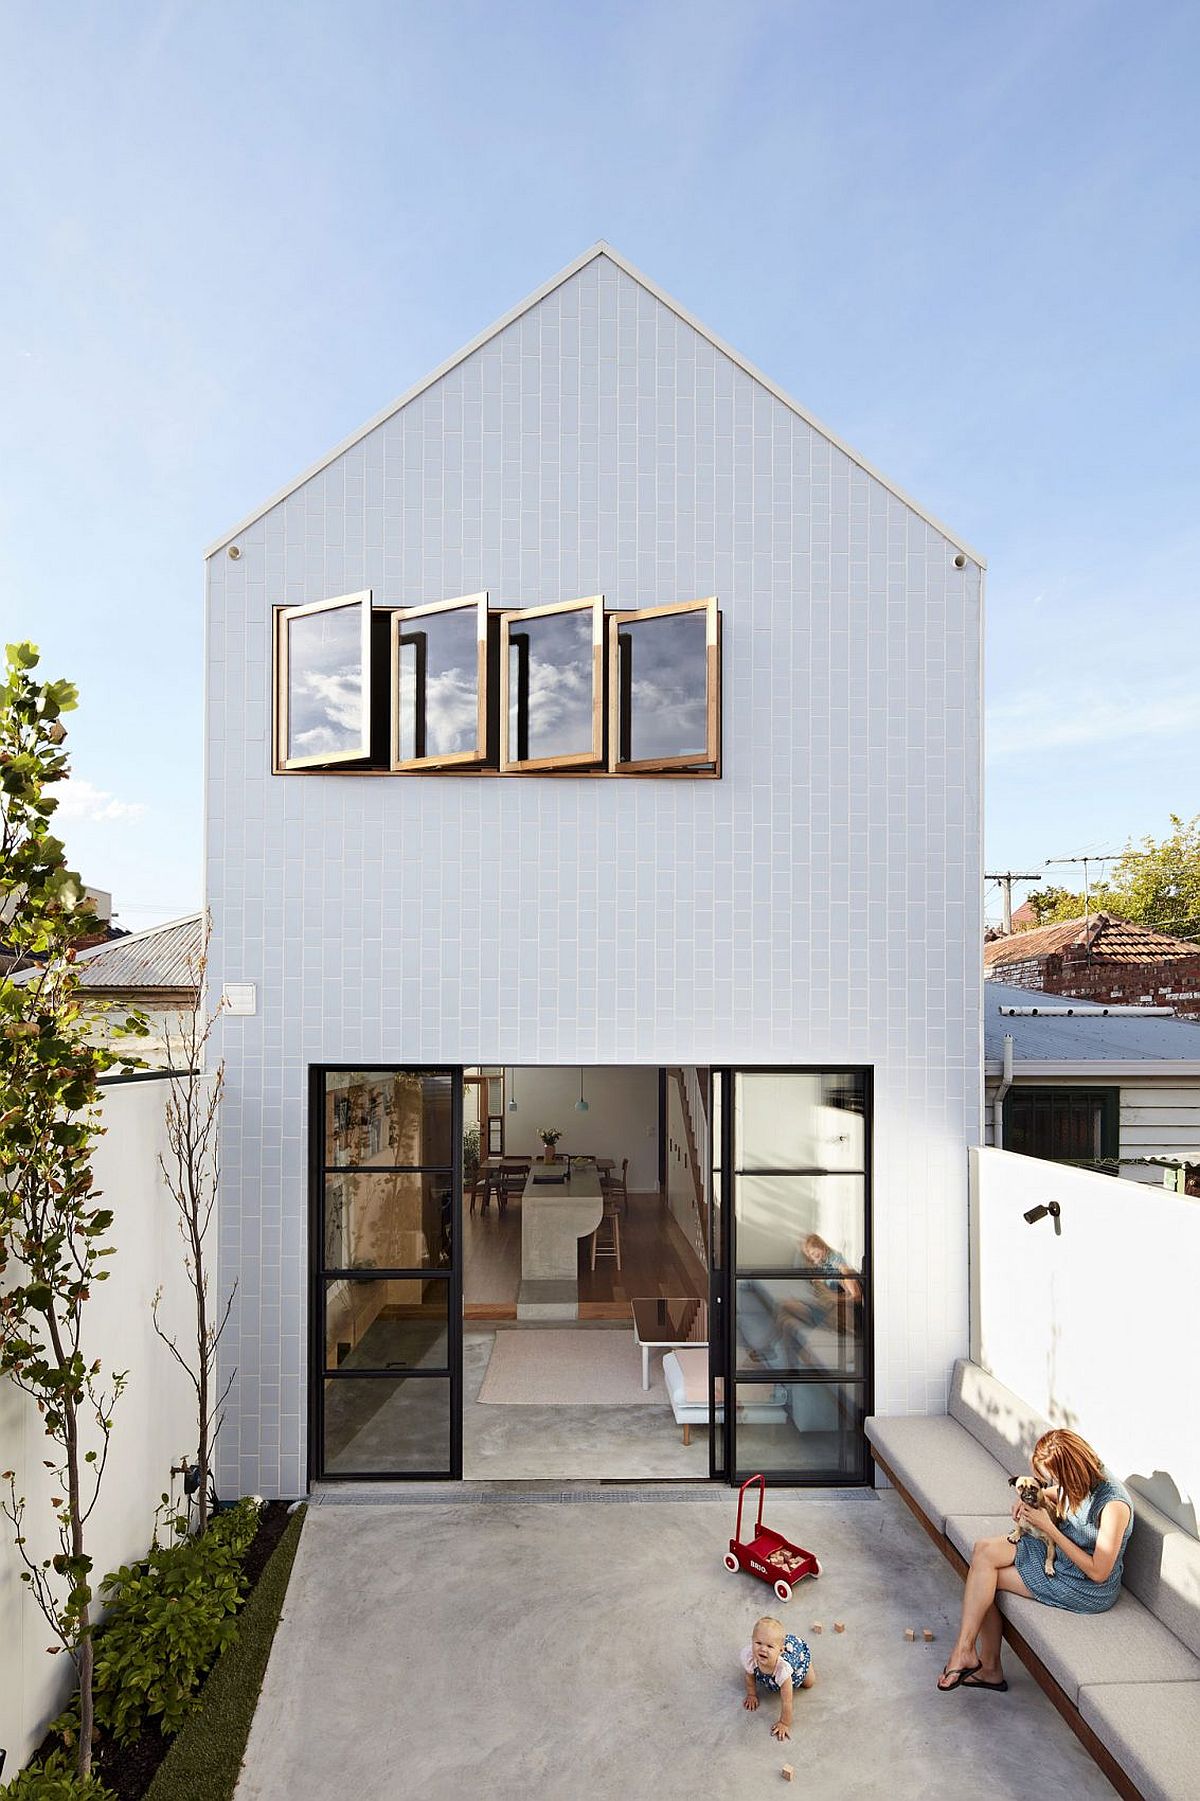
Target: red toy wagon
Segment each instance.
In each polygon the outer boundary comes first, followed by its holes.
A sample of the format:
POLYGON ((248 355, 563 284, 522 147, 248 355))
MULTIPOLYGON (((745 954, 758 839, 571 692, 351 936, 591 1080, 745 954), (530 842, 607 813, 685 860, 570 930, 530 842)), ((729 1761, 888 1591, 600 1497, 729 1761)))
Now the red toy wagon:
POLYGON ((744 1570, 772 1586, 778 1599, 785 1602, 792 1598, 794 1586, 805 1577, 820 1576, 821 1567, 815 1554, 794 1545, 777 1533, 763 1525, 763 1509, 765 1497, 765 1481, 761 1474, 752 1477, 742 1485, 739 1495, 736 1534, 729 1542, 729 1549, 724 1558, 725 1567, 732 1572, 744 1570), (742 1541, 742 1514, 747 1489, 757 1482, 760 1489, 754 1536, 748 1541, 742 1541))

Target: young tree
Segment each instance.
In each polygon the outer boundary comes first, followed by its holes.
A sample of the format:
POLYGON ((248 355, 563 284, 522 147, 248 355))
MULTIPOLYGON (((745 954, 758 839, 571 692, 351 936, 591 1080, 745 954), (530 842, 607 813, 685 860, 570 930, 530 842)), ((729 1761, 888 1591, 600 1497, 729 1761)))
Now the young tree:
MULTIPOLYGON (((1131 839, 1105 879, 1090 888, 1089 904, 1092 917, 1101 912, 1174 935, 1200 941, 1200 814, 1187 821, 1170 814, 1171 831, 1159 841, 1147 834, 1137 848, 1131 839)), ((1027 896, 1039 926, 1082 917, 1086 908, 1083 894, 1050 885, 1027 896)))
POLYGON ((233 1380, 233 1373, 219 1396, 216 1392, 216 1367, 219 1343, 229 1317, 238 1285, 235 1281, 222 1311, 210 1307, 206 1243, 219 1187, 218 1119, 224 1082, 224 1062, 208 1077, 204 1071, 206 1047, 220 1010, 203 1014, 207 952, 207 929, 194 975, 201 1004, 183 1019, 179 1033, 167 1036, 172 1069, 165 1115, 170 1157, 159 1164, 177 1209, 179 1229, 184 1242, 184 1261, 195 1304, 195 1351, 181 1352, 176 1338, 165 1329, 160 1320, 161 1288, 155 1296, 152 1309, 155 1329, 191 1383, 196 1393, 198 1434, 196 1469, 199 1532, 204 1532, 208 1519, 212 1453, 221 1422, 221 1410, 233 1380))
POLYGON ((1200 939, 1200 814, 1187 821, 1173 814, 1169 816, 1172 829, 1162 840, 1144 836, 1138 849, 1130 842, 1112 870, 1112 910, 1125 917, 1180 936, 1200 939))
POLYGON ((48 828, 57 802, 50 788, 68 774, 61 715, 76 705, 76 689, 66 681, 42 683, 36 679, 37 650, 24 643, 8 647, 6 678, 0 688, 0 916, 9 949, 36 971, 28 981, 0 978, 0 1271, 8 1276, 0 1299, 0 1371, 35 1401, 54 1454, 44 1461, 53 1477, 58 1552, 41 1559, 31 1549, 14 1471, 0 1473, 8 1493, 0 1506, 13 1525, 23 1573, 61 1648, 70 1655, 78 1672, 82 1728, 77 1753, 80 1776, 90 1772, 92 1745, 92 1560, 86 1549, 86 1528, 100 1491, 123 1373, 104 1374, 100 1360, 85 1351, 86 1306, 94 1283, 105 1280, 112 1212, 99 1205, 90 1163, 101 1130, 98 1079, 107 1068, 132 1062, 118 1050, 88 1044, 73 947, 96 922, 84 902, 81 881, 66 865, 64 847, 48 828))

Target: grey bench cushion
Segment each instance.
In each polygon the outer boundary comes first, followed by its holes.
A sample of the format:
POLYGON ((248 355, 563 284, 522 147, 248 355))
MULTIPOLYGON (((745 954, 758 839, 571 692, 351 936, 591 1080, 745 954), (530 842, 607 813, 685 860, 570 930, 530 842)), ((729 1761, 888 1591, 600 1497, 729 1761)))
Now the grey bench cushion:
POLYGON ((946 1416, 869 1418, 865 1427, 869 1441, 876 1446, 896 1476, 939 1530, 944 1530, 944 1521, 949 1514, 983 1512, 1001 1504, 1005 1490, 1003 1474, 993 1459, 957 1423, 946 1416))
POLYGON ((1158 1618, 1195 1653, 1200 1656, 1200 1543, 1162 1512, 1131 1483, 1136 1521, 1124 1558, 1123 1585, 1143 1601, 1158 1618))
MULTIPOLYGON (((1015 1595, 1001 1593, 998 1603, 1033 1651, 1076 1705, 1081 1688, 1089 1684, 1137 1682, 1189 1682, 1200 1680, 1200 1663, 1134 1596, 1123 1590, 1112 1610, 1098 1615, 1076 1614, 1015 1595)), ((953 1516, 946 1522, 946 1535, 962 1555, 969 1558, 975 1540, 1004 1535, 1011 1527, 1011 1517, 995 1516, 953 1516)))
POLYGON ((1200 1801, 1200 1682, 1178 1683, 1133 1682, 1085 1686, 1078 1703, 1083 1718, 1114 1756, 1146 1801, 1200 1801))
POLYGON ((1005 1477, 1027 1471, 1031 1452, 1038 1438, 1050 1428, 1050 1423, 978 1365, 962 1358, 954 1366, 948 1400, 948 1412, 1004 1467, 1005 1477))

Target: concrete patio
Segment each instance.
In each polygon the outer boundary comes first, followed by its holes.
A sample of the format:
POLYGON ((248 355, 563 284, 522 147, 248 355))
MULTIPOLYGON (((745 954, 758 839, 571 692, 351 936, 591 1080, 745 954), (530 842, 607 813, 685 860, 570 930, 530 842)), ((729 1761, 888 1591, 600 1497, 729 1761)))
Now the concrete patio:
POLYGON ((950 1645, 962 1586, 893 1493, 864 1490, 771 1493, 767 1521, 820 1556, 824 1574, 781 1607, 761 1583, 725 1572, 721 1560, 732 1526, 733 1496, 725 1489, 480 1490, 465 1488, 329 1494, 310 1509, 238 1789, 238 1801, 392 1801, 401 1794, 436 1801, 475 1792, 525 1801, 590 1796, 717 1801, 780 1792, 785 1761, 810 1796, 925 1801, 1026 1799, 1032 1789, 1084 1801, 1114 1793, 1035 1684, 1009 1654, 1009 1694, 938 1693, 934 1682, 950 1645), (761 1612, 776 1611, 812 1645, 818 1685, 798 1698, 791 1744, 771 1739, 775 1703, 745 1713, 737 1654, 761 1612), (934 1629, 934 1644, 904 1642, 905 1626, 934 1629))

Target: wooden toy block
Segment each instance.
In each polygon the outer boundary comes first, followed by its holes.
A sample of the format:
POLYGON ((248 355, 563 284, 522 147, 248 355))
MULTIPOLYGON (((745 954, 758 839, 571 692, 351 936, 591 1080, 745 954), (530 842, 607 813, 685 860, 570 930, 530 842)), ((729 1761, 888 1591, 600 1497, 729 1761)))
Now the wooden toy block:
POLYGON ((904 1630, 904 1637, 907 1642, 914 1642, 916 1637, 915 1631, 911 1627, 904 1630))
POLYGON ((934 1642, 935 1634, 930 1628, 924 1628, 922 1632, 922 1637, 924 1642, 929 1643, 934 1642))
POLYGON ((789 1782, 793 1781, 794 1775, 794 1768, 789 1764, 785 1764, 782 1768, 781 1773, 785 1781, 789 1782))
POLYGON ((820 1635, 823 1631, 823 1624, 818 1621, 814 1621, 811 1626, 811 1630, 814 1635, 820 1635))
POLYGON ((835 1633, 841 1634, 845 1632, 846 1629, 845 1622, 841 1621, 834 1621, 834 1629, 835 1633))

